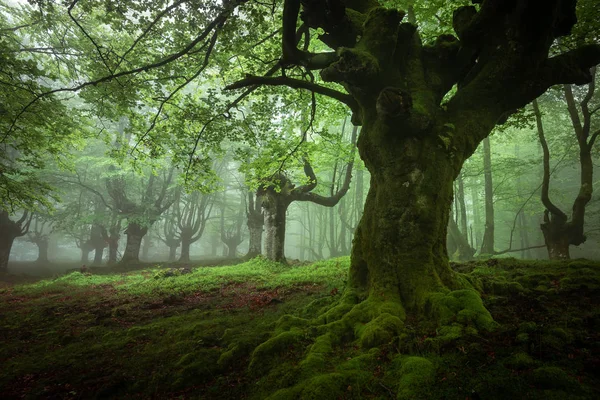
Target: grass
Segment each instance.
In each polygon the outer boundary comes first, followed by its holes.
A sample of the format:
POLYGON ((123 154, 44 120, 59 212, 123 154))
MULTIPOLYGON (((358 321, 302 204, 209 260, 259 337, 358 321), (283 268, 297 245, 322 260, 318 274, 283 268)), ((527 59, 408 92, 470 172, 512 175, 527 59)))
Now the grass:
MULTIPOLYGON (((11 282, 0 289, 0 388, 1 398, 42 398, 75 399, 101 398, 220 399, 265 398, 276 386, 295 382, 295 366, 306 350, 305 346, 282 348, 275 364, 282 367, 263 377, 248 374, 249 355, 259 345, 271 337, 276 321, 286 314, 305 315, 337 300, 343 292, 349 261, 346 257, 306 265, 284 266, 259 258, 238 265, 189 268, 161 265, 139 270, 104 274, 75 272, 51 279, 14 285, 14 276, 0 278, 11 282)), ((326 362, 328 374, 315 384, 336 388, 344 399, 386 399, 411 393, 410 381, 428 382, 420 395, 433 399, 550 399, 554 398, 591 399, 600 398, 600 264, 586 261, 546 262, 503 259, 453 265, 481 291, 484 303, 500 326, 495 332, 482 336, 457 327, 454 341, 437 340, 439 330, 417 320, 407 320, 403 336, 356 359, 361 352, 353 343, 336 348, 326 362), (345 383, 338 389, 345 370, 354 368, 359 359, 368 383, 357 388, 345 383), (415 362, 415 369, 408 368, 408 361, 415 362)), ((303 331, 294 331, 302 343, 303 331)))

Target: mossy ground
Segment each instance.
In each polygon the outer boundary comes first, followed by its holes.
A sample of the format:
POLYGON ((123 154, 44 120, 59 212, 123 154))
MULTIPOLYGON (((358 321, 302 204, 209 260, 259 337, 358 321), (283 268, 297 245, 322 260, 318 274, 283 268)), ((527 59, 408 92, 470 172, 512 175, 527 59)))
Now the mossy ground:
POLYGON ((480 291, 485 306, 498 324, 492 332, 483 333, 469 325, 473 318, 459 314, 444 316, 444 326, 436 326, 407 313, 400 337, 386 337, 384 343, 371 346, 349 340, 340 342, 330 330, 322 331, 305 322, 338 304, 343 310, 344 283, 349 262, 346 257, 308 265, 283 266, 258 259, 232 266, 179 269, 158 266, 125 272, 96 270, 91 274, 73 273, 53 279, 16 285, 14 276, 0 276, 0 349, 0 392, 3 398, 117 398, 262 399, 267 397, 285 399, 477 399, 591 399, 600 398, 600 264, 581 260, 558 262, 536 262, 505 259, 453 265, 480 291))

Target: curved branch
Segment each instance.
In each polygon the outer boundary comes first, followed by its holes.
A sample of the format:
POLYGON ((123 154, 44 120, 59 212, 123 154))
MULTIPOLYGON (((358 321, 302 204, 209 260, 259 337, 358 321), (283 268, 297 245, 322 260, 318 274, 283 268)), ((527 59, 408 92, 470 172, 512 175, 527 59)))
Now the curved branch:
POLYGON ((552 203, 549 197, 549 185, 550 175, 549 158, 550 158, 548 145, 545 138, 541 115, 537 101, 535 99, 532 103, 536 120, 538 134, 543 151, 543 177, 541 199, 544 206, 552 215, 565 220, 568 218, 565 213, 552 203))
POLYGON ((248 87, 249 86, 261 85, 272 86, 287 86, 291 88, 308 90, 337 100, 349 106, 352 111, 354 112, 358 110, 358 104, 353 97, 347 94, 316 84, 306 81, 285 77, 269 77, 248 75, 246 78, 225 87, 226 90, 230 90, 248 87))

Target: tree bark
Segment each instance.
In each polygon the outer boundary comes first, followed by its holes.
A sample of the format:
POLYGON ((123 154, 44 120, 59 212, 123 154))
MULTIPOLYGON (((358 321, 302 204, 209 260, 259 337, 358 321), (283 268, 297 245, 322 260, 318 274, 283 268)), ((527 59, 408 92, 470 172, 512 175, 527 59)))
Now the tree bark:
POLYGON ((0 209, 0 272, 6 272, 8 268, 8 264, 11 250, 15 238, 25 235, 28 231, 31 220, 31 217, 27 211, 25 211, 22 217, 16 221, 11 220, 7 211, 0 209))
POLYGON ((139 262, 139 257, 142 239, 147 232, 148 231, 148 227, 143 227, 137 223, 133 222, 130 222, 125 232, 127 237, 126 247, 124 251, 123 256, 120 262, 122 263, 133 262, 139 262))
POLYGON ((371 174, 371 182, 362 217, 356 232, 352 254, 350 281, 352 286, 374 295, 401 300, 405 307, 412 308, 424 305, 427 293, 441 289, 445 286, 454 286, 446 250, 447 223, 453 194, 453 183, 458 171, 456 163, 431 140, 414 141, 411 137, 402 139, 393 133, 379 128, 375 122, 366 121, 358 145, 360 154, 371 174), (398 154, 404 155, 400 160, 398 154))
POLYGON ((284 199, 279 196, 271 196, 267 199, 263 200, 265 232, 266 234, 265 249, 266 257, 271 260, 279 262, 285 262, 285 253, 284 249, 285 241, 286 219, 286 214, 289 203, 284 199))
POLYGON ((493 185, 492 178, 492 174, 491 155, 489 138, 487 137, 483 140, 484 160, 484 165, 485 209, 485 227, 480 254, 494 254, 494 246, 495 242, 494 235, 495 230, 494 223, 493 185))
POLYGON ((189 262, 190 260, 190 247, 192 243, 192 235, 185 231, 180 232, 181 248, 181 252, 179 260, 179 262, 189 262))
POLYGON ((169 256, 168 261, 170 262, 174 262, 176 259, 176 253, 177 249, 179 246, 179 242, 175 245, 173 245, 169 246, 169 256))
POLYGON ((246 258, 254 258, 262 253, 262 238, 264 226, 264 216, 262 212, 262 204, 258 195, 255 199, 255 194, 249 191, 248 196, 247 225, 249 233, 249 247, 247 255, 246 253, 246 258))
POLYGON ((48 237, 44 235, 35 240, 35 244, 37 245, 38 249, 38 257, 36 261, 36 263, 45 264, 49 262, 48 253, 49 245, 48 241, 48 237))

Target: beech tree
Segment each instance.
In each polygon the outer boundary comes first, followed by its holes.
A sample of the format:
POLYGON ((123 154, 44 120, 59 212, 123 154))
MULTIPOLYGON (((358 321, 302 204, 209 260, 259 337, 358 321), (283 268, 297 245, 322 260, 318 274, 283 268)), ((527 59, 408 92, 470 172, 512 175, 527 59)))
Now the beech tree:
POLYGON ((14 240, 18 237, 24 236, 28 232, 32 217, 32 214, 25 210, 19 219, 15 220, 11 220, 8 212, 0 208, 0 272, 4 272, 7 270, 10 253, 14 240))
MULTIPOLYGON (((226 87, 230 90, 244 89, 235 100, 229 101, 218 111, 227 117, 229 109, 259 87, 274 86, 305 90, 340 101, 353 112, 352 122, 363 127, 356 147, 372 178, 361 220, 354 237, 348 283, 341 300, 315 319, 283 318, 275 336, 254 351, 249 368, 259 372, 267 368, 271 349, 287 348, 292 340, 313 342, 300 367, 307 366, 303 380, 318 374, 332 345, 353 339, 364 350, 386 343, 401 334, 407 313, 445 324, 458 315, 461 322, 485 330, 495 326, 477 293, 450 268, 446 248, 447 225, 453 196, 453 183, 465 161, 498 124, 545 92, 552 84, 586 84, 593 78, 589 69, 600 62, 600 45, 583 45, 557 55, 550 51, 555 39, 568 35, 576 21, 576 0, 472 0, 473 5, 457 7, 452 16, 453 35, 446 33, 424 44, 415 16, 394 8, 395 2, 372 0, 284 0, 281 18, 280 53, 275 62, 245 60, 241 69, 257 71, 226 87), (300 326, 312 328, 298 335, 296 328, 300 326), (310 42, 315 32, 320 43, 310 42), (266 71, 257 69, 267 63, 266 71)), ((221 36, 227 34, 233 49, 246 48, 249 39, 273 44, 269 16, 278 11, 277 4, 235 0, 177 8, 181 4, 148 6, 152 15, 141 28, 136 18, 123 18, 123 10, 108 9, 108 3, 98 2, 107 24, 120 18, 124 38, 116 49, 96 45, 88 52, 89 80, 64 89, 71 92, 87 90, 104 104, 106 96, 131 100, 137 84, 154 93, 158 117, 164 113, 165 104, 182 88, 204 71, 221 36), (163 40, 160 28, 173 22, 174 40, 163 40), (173 79, 169 88, 147 83, 173 79), (154 40, 147 46, 137 44, 146 42, 146 36, 154 40), (174 67, 183 71, 172 79, 174 67)), ((308 184, 295 188, 283 174, 264 185, 266 218, 273 216, 271 226, 280 230, 286 204, 294 196, 312 197, 313 173, 307 163, 308 184)), ((238 71, 220 59, 224 80, 238 71)), ((322 385, 332 384, 335 374, 313 382, 322 385)), ((271 60, 276 48, 270 45, 264 53, 271 60)), ((283 257, 283 252, 271 245, 275 259, 283 257)), ((68 9, 70 13, 78 2, 73 2, 68 9)), ((217 117, 212 114, 205 127, 217 117)), ((27 109, 40 102, 32 101, 27 109)), ((190 160, 195 161, 193 147, 190 160)))
POLYGON ((600 129, 592 131, 592 116, 599 108, 592 109, 589 104, 594 95, 596 87, 596 69, 594 66, 591 73, 592 78, 580 102, 576 101, 571 84, 562 85, 570 119, 579 150, 580 178, 579 192, 573 202, 571 218, 552 201, 549 196, 550 178, 550 152, 545 136, 541 112, 537 101, 532 102, 536 120, 538 133, 543 152, 543 172, 541 200, 545 208, 543 221, 541 228, 550 259, 570 259, 569 246, 574 245, 579 245, 585 242, 584 226, 586 206, 592 197, 593 187, 593 173, 592 150, 595 142, 600 133, 600 129))

